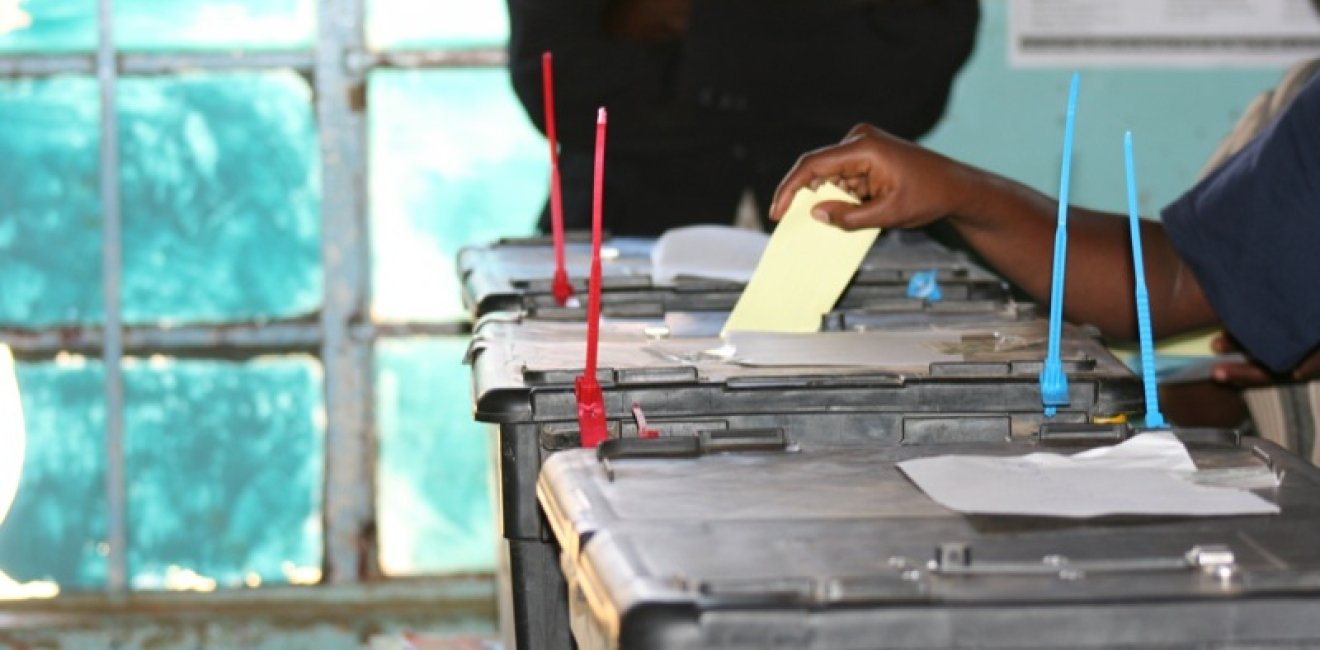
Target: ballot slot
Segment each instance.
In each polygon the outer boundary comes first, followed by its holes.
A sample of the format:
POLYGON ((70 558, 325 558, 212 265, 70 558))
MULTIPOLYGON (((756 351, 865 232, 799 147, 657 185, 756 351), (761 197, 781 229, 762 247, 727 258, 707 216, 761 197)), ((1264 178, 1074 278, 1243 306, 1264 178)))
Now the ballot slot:
MULTIPOLYGON (((851 285, 839 300, 839 309, 858 309, 909 298, 907 284, 914 273, 936 269, 944 301, 990 301, 1002 304, 1010 300, 1010 291, 1002 278, 918 232, 882 236, 864 260, 851 285)), ((461 281, 464 306, 474 319, 497 309, 525 310, 531 313, 554 313, 553 308, 560 307, 553 295, 555 259, 551 237, 505 239, 488 244, 464 247, 457 256, 457 273, 461 281)), ((652 281, 650 253, 656 244, 656 238, 606 238, 602 246, 614 255, 605 255, 602 280, 602 302, 607 305, 617 301, 642 300, 637 295, 614 297, 614 293, 650 292, 649 302, 665 305, 667 311, 696 310, 731 311, 741 292, 743 283, 684 276, 662 283, 652 281)), ((590 241, 589 232, 565 232, 567 274, 579 300, 584 293, 590 241)), ((586 312, 574 311, 568 312, 583 320, 586 312)))

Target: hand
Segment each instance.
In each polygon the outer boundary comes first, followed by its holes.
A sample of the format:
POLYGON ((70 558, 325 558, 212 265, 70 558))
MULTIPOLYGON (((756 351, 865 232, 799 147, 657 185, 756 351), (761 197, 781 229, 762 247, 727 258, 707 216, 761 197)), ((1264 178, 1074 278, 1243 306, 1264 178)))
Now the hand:
POLYGON ((936 153, 891 135, 873 126, 862 124, 853 128, 840 144, 816 150, 803 155, 780 183, 771 206, 771 219, 777 221, 782 218, 794 194, 802 187, 815 188, 828 180, 853 195, 861 202, 856 205, 836 201, 822 202, 813 209, 813 217, 847 230, 871 227, 916 227, 928 224, 952 213, 965 192, 963 183, 972 179, 972 170, 936 153))
POLYGON ((686 34, 692 0, 608 0, 602 16, 602 26, 607 35, 643 43, 657 43, 674 40, 686 34))
MULTIPOLYGON (((1320 348, 1317 348, 1290 372, 1283 375, 1273 373, 1260 364, 1249 359, 1245 362, 1228 362, 1216 364, 1212 369, 1211 376, 1217 382, 1244 388, 1262 386, 1290 381, 1304 381, 1320 378, 1320 348)), ((1226 333, 1222 333, 1212 340, 1211 347, 1216 353, 1225 354, 1242 351, 1237 342, 1226 333)))

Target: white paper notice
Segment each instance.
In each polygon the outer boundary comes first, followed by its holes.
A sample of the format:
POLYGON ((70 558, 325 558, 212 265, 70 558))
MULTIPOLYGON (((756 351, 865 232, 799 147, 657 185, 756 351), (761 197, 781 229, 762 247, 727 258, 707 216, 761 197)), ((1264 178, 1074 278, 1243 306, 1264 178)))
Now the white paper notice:
POLYGON ((1246 66, 1284 66, 1313 56, 1320 47, 1320 10, 1309 0, 1054 0, 1013 0, 1009 5, 1009 62, 1014 66, 1074 67, 1079 66, 1179 66, 1202 67, 1246 66))
POLYGON ((1195 468, 1183 445, 1170 433, 1145 433, 1111 448, 1091 450, 1074 456, 1040 453, 1017 457, 946 456, 908 460, 897 465, 925 494, 944 506, 962 513, 1079 518, 1119 515, 1173 515, 1206 516, 1278 514, 1278 506, 1246 490, 1197 485, 1183 478, 1195 468))

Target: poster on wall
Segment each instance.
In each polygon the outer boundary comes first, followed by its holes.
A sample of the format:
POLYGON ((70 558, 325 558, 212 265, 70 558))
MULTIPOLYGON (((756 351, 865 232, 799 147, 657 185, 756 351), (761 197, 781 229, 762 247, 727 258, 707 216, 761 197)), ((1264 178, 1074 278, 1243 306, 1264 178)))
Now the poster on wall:
POLYGON ((1092 66, 1171 67, 1278 66, 1320 56, 1320 0, 1011 0, 1009 18, 1009 65, 1016 67, 1092 66))

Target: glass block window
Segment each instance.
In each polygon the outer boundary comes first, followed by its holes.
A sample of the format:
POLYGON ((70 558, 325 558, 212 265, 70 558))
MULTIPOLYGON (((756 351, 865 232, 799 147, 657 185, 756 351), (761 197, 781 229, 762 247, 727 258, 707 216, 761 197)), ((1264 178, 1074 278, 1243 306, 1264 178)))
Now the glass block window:
POLYGON ((373 313, 379 318, 394 320, 453 320, 465 317, 455 270, 455 255, 463 245, 486 242, 504 236, 530 236, 549 190, 546 141, 535 131, 513 95, 506 73, 501 69, 412 72, 383 71, 372 74, 370 82, 370 157, 374 298, 373 313))
POLYGON ((182 587, 170 581, 196 574, 195 588, 205 588, 210 580, 224 587, 298 581, 309 571, 319 572, 321 564, 321 491, 325 420, 320 364, 309 358, 287 357, 269 358, 243 363, 216 361, 180 361, 156 357, 130 361, 127 372, 125 409, 128 492, 129 569, 134 586, 141 588, 182 587))
POLYGON ((304 48, 312 44, 316 27, 315 0, 116 0, 116 28, 120 48, 131 51, 242 49, 281 49, 304 48))
POLYGON ((96 0, 0 0, 0 53, 59 53, 94 50, 96 28, 96 0))
MULTIPOLYGON (((0 569, 18 583, 53 582, 66 591, 103 588, 106 574, 106 526, 108 515, 104 492, 104 368, 99 362, 68 354, 54 362, 20 363, 16 366, 17 383, 26 425, 26 454, 21 466, 19 486, 8 514, 0 528, 0 569)), ((5 417, 6 451, 15 450, 17 437, 23 434, 12 429, 13 419, 5 417)))
POLYGON ((465 245, 531 234, 548 189, 544 144, 513 97, 501 59, 508 28, 503 2, 421 3, 396 0, 113 0, 113 48, 99 41, 100 4, 94 0, 0 0, 0 172, 9 182, 0 197, 0 350, 12 345, 20 361, 0 366, 0 405, 22 403, 0 422, 0 535, 0 596, 37 595, 105 590, 203 590, 320 582, 327 567, 337 583, 375 574, 410 575, 493 572, 496 545, 489 432, 472 420, 468 368, 461 363, 467 325, 454 272, 454 254, 465 245), (100 66, 114 54, 114 122, 102 122, 100 66), (319 7, 336 8, 335 19, 365 14, 366 24, 317 31, 319 7), (109 505, 107 478, 123 473, 124 503, 109 505), (116 142, 115 167, 101 167, 103 145, 116 142), (358 268, 368 277, 371 299, 358 298, 358 268), (119 258, 117 272, 106 277, 103 260, 119 258), (366 214, 353 213, 365 196, 366 214))
POLYGON ((304 78, 291 72, 124 79, 119 92, 122 200, 124 219, 124 315, 126 322, 216 322, 303 315, 318 308, 323 290, 320 269, 320 189, 317 145, 310 90, 304 78))
POLYGON ((488 426, 472 420, 469 387, 470 369, 461 362, 468 343, 465 337, 390 340, 378 344, 376 352, 377 415, 379 442, 377 511, 379 516, 382 569, 392 575, 489 571, 494 569, 496 533, 493 520, 491 451, 494 437, 488 426))
MULTIPOLYGON (((245 362, 185 361, 156 358, 126 360, 126 463, 128 487, 128 557, 132 584, 138 588, 205 589, 303 581, 320 573, 320 524, 324 412, 319 364, 308 358, 284 357, 245 362)), ((0 567, 19 583, 54 580, 64 592, 105 587, 105 534, 103 365, 76 355, 65 355, 55 362, 19 363, 17 376, 27 426, 26 455, 16 499, 0 533, 0 567)))
MULTIPOLYGON (((315 0, 116 0, 115 5, 115 29, 118 48, 132 51, 162 51, 230 49, 281 49, 304 48, 312 44, 315 27, 315 0)), ((47 53, 90 52, 96 48, 97 0, 0 0, 0 52, 47 53)))
POLYGON ((367 0, 368 24, 368 44, 375 49, 463 48, 478 47, 502 47, 508 36, 508 21, 504 0, 474 0, 467 2, 419 2, 412 0, 367 0))
POLYGON ((96 85, 94 79, 70 77, 0 81, 0 115, 4 115, 4 128, 0 128, 0 178, 7 178, 5 191, 0 192, 0 324, 35 326, 99 322, 102 317, 100 207, 98 188, 98 154, 99 138, 96 85))
MULTIPOLYGON (((122 202, 124 217, 124 315, 128 322, 228 321, 308 314, 318 307, 321 295, 318 157, 309 88, 303 78, 287 71, 255 75, 207 75, 177 78, 126 79, 120 85, 122 202)), ((0 197, 0 323, 32 325, 91 323, 102 319, 100 275, 101 236, 97 173, 99 137, 95 82, 81 77, 0 82, 0 109, 6 116, 6 128, 0 132, 0 174, 15 181, 0 197)))

